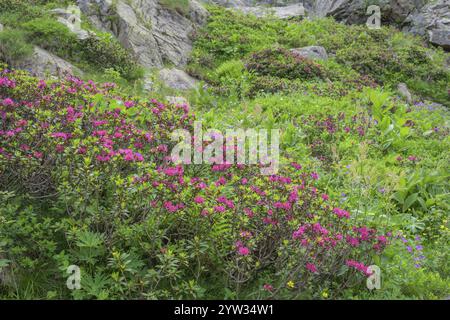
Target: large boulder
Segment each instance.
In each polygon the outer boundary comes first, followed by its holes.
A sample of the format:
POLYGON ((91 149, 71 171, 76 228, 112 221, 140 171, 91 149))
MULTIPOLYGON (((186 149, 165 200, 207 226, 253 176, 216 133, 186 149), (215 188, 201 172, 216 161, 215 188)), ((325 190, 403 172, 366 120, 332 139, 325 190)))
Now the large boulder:
POLYGON ((207 12, 197 1, 191 0, 187 9, 183 11, 161 5, 158 0, 77 0, 82 11, 97 28, 113 33, 123 45, 132 52, 140 64, 146 67, 161 67, 167 62, 179 67, 186 65, 192 46, 191 36, 199 26, 206 22, 207 12))
POLYGON ((159 71, 159 76, 161 81, 168 87, 179 90, 187 90, 195 88, 197 85, 197 80, 193 78, 183 71, 175 68, 169 69, 170 68, 165 68, 159 71))
POLYGON ((65 25, 71 32, 75 33, 78 39, 83 40, 89 38, 90 34, 87 30, 82 29, 81 24, 81 12, 79 7, 75 6, 70 6, 66 9, 60 8, 50 10, 50 12, 57 16, 57 20, 61 23, 65 25))
POLYGON ((305 16, 306 14, 305 9, 302 3, 294 4, 286 6, 260 7, 262 6, 243 6, 238 8, 245 13, 250 13, 260 17, 268 15, 273 15, 281 19, 289 19, 289 18, 305 16))
POLYGON ((340 21, 350 24, 363 24, 368 20, 367 9, 371 4, 375 4, 380 8, 381 16, 381 23, 401 23, 406 19, 408 15, 422 7, 426 1, 424 0, 380 0, 376 2, 372 2, 364 0, 317 0, 313 1, 307 1, 305 5, 308 9, 311 15, 320 17, 331 16, 340 21))
POLYGON ((409 15, 405 21, 404 24, 403 30, 414 34, 426 37, 429 42, 442 47, 448 51, 450 50, 450 1, 446 0, 438 0, 437 2, 431 3, 425 6, 420 10, 409 15))
POLYGON ((303 57, 305 57, 314 60, 327 60, 328 56, 325 48, 320 46, 307 46, 307 47, 291 49, 291 53, 292 52, 303 57))
POLYGON ((45 78, 50 76, 57 77, 62 77, 69 74, 82 75, 83 73, 82 71, 68 62, 39 47, 34 47, 34 51, 32 55, 24 60, 18 63, 14 67, 21 69, 28 70, 32 74, 38 77, 45 78))

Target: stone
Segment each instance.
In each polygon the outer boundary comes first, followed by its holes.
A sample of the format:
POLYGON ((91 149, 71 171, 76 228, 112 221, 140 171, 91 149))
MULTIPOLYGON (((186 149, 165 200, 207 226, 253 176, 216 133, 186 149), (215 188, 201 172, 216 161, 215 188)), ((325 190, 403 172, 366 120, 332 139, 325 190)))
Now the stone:
POLYGON ((154 82, 152 78, 147 76, 143 79, 143 83, 142 87, 145 92, 150 92, 154 90, 154 82))
POLYGON ((318 46, 310 46, 306 47, 293 49, 291 49, 291 52, 310 59, 317 60, 327 60, 328 56, 326 51, 324 47, 318 46))
POLYGON ((248 6, 238 7, 238 9, 248 14, 250 13, 256 15, 254 16, 260 17, 269 15, 273 15, 281 19, 287 19, 295 17, 302 17, 306 15, 305 9, 302 3, 297 4, 293 4, 288 6, 272 7, 246 7, 248 6))
POLYGON ((197 1, 191 0, 189 4, 188 13, 184 14, 161 5, 158 0, 148 0, 144 1, 136 0, 78 0, 81 11, 86 15, 91 23, 99 29, 114 34, 122 45, 130 50, 141 65, 145 67, 163 67, 167 62, 181 68, 187 64, 192 47, 192 36, 195 32, 206 20, 208 13, 197 1))
POLYGON ((419 10, 409 15, 403 24, 403 31, 409 32, 413 34, 423 36, 432 44, 443 47, 445 50, 450 51, 450 1, 446 0, 439 0, 437 1, 426 5, 419 10))
POLYGON ((34 51, 32 55, 24 60, 18 63, 14 67, 21 69, 28 70, 32 74, 36 76, 44 78, 50 76, 58 77, 62 77, 68 74, 73 75, 82 75, 83 73, 80 69, 74 66, 70 63, 63 59, 58 57, 51 53, 43 49, 38 47, 34 47, 34 51))
POLYGON ((0 31, 1 33, 4 29, 4 26, 0 23, 0 31))
POLYGON ((189 106, 189 102, 188 101, 185 97, 179 96, 165 96, 166 99, 169 104, 178 105, 185 105, 189 106))
POLYGON ((58 21, 66 26, 71 32, 75 33, 78 39, 83 40, 88 38, 92 35, 88 31, 81 28, 81 12, 79 6, 69 6, 67 9, 57 8, 49 11, 58 16, 58 21))
POLYGON ((450 29, 434 29, 429 31, 429 42, 433 44, 441 47, 447 51, 450 51, 450 29))
POLYGON ((165 68, 160 70, 159 75, 161 81, 168 87, 173 89, 182 90, 187 90, 195 88, 197 85, 198 81, 187 74, 187 73, 182 70, 174 68, 170 69, 169 68, 165 68))
POLYGON ((402 98, 404 98, 408 104, 411 104, 412 102, 412 96, 408 89, 407 85, 404 83, 399 83, 397 87, 397 89, 402 98))

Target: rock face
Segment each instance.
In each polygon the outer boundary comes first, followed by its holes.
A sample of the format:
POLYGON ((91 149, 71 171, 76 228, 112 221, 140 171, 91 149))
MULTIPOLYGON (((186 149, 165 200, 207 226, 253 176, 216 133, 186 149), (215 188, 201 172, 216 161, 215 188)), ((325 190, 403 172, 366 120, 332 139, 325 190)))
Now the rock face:
POLYGON ((193 78, 183 71, 178 69, 171 69, 165 68, 159 71, 159 75, 160 79, 169 87, 175 89, 182 90, 186 90, 193 89, 197 85, 197 81, 193 78))
MULTIPOLYGON (((277 15, 277 11, 288 17, 290 12, 290 16, 299 15, 294 11, 299 9, 301 5, 304 6, 307 15, 313 17, 318 17, 333 16, 338 20, 349 24, 358 23, 365 23, 367 19, 366 11, 371 2, 366 0, 204 0, 207 2, 212 2, 221 5, 234 8, 239 8, 246 12, 251 12, 259 15, 263 12, 263 8, 272 7, 277 15)), ((388 22, 403 22, 409 14, 420 8, 425 4, 426 0, 379 0, 372 3, 379 6, 382 14, 382 20, 388 22)))
MULTIPOLYGON (((308 5, 304 5, 308 8, 311 15, 320 17, 331 16, 340 21, 350 24, 361 24, 366 22, 368 17, 367 13, 367 9, 371 2, 364 0, 317 0, 315 1, 307 1, 308 5)), ((372 3, 380 7, 381 16, 381 23, 402 23, 409 14, 417 10, 423 6, 426 0, 380 0, 378 1, 372 3)))
POLYGON ((318 46, 310 46, 306 47, 293 49, 291 49, 292 52, 304 57, 315 60, 327 60, 328 56, 326 51, 324 47, 318 46))
POLYGON ((82 40, 86 39, 90 36, 89 32, 81 28, 81 12, 79 7, 75 6, 70 6, 66 9, 59 8, 51 10, 50 12, 58 16, 58 21, 68 27, 70 31, 76 34, 78 39, 82 40))
POLYGON ((448 51, 450 51, 450 0, 440 0, 436 2, 425 6, 421 10, 409 15, 405 21, 403 30, 414 34, 424 36, 428 38, 429 42, 442 47, 448 51))
POLYGON ((82 11, 97 28, 114 34, 125 48, 130 49, 140 64, 146 67, 162 67, 166 61, 178 67, 184 66, 187 62, 192 46, 191 37, 196 28, 206 22, 207 12, 197 1, 191 0, 189 6, 184 13, 175 9, 162 6, 158 0, 77 0, 82 11))
POLYGON ((302 3, 298 4, 294 4, 287 6, 264 7, 254 6, 256 7, 247 6, 237 7, 245 13, 251 13, 259 17, 272 14, 281 19, 286 19, 294 17, 305 16, 306 12, 304 7, 302 3))
POLYGON ((49 76, 61 77, 67 74, 72 74, 81 75, 82 71, 68 62, 62 59, 39 47, 35 47, 32 56, 19 63, 14 67, 18 68, 28 70, 33 74, 39 77, 43 78, 49 76))

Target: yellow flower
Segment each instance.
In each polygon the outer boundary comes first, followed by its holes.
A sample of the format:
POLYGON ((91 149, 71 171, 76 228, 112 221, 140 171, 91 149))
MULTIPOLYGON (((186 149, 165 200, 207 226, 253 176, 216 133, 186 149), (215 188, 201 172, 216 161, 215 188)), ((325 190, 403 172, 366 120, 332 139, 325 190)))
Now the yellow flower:
POLYGON ((295 284, 292 280, 287 282, 287 286, 292 289, 293 287, 294 289, 295 284))
POLYGON ((328 294, 327 290, 324 290, 322 293, 322 297, 326 299, 326 297, 327 299, 329 295, 328 294))

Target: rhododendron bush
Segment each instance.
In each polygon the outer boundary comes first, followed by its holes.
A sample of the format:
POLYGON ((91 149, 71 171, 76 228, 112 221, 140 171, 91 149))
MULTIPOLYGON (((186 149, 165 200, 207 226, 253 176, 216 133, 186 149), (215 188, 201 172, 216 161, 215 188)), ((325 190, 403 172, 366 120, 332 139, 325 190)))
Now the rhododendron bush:
POLYGON ((113 84, 99 85, 72 77, 59 81, 44 81, 29 77, 26 73, 4 70, 0 74, 0 180, 2 203, 0 210, 1 251, 9 262, 10 281, 4 281, 7 289, 26 281, 30 274, 37 273, 48 283, 45 294, 50 297, 56 296, 82 298, 190 298, 215 297, 214 289, 226 287, 235 292, 235 297, 277 298, 304 298, 318 296, 325 288, 334 297, 339 297, 345 288, 365 285, 373 257, 381 253, 388 243, 387 236, 368 226, 356 224, 350 212, 318 189, 319 174, 304 169, 300 164, 287 162, 277 175, 261 176, 257 166, 231 165, 178 165, 171 162, 169 155, 174 144, 169 135, 175 129, 191 129, 195 118, 186 105, 163 104, 155 100, 135 100, 117 95, 113 84), (81 290, 69 291, 65 285, 67 265, 79 265, 83 273, 81 290))

